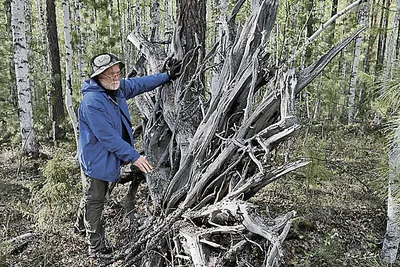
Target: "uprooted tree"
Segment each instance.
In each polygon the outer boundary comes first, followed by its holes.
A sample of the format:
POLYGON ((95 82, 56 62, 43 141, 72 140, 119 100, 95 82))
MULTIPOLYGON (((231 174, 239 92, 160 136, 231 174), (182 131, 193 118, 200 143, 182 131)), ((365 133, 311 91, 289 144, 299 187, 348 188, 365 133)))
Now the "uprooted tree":
MULTIPOLYGON (((124 254, 125 266, 170 266, 178 264, 193 266, 241 266, 246 262, 258 261, 253 252, 258 249, 262 254, 262 266, 275 266, 280 264, 283 258, 282 243, 286 237, 295 212, 291 211, 277 218, 261 218, 254 205, 246 201, 266 185, 290 172, 307 164, 301 160, 290 162, 276 163, 270 159, 271 153, 300 127, 295 111, 295 98, 325 67, 332 58, 348 44, 364 29, 360 29, 322 55, 311 65, 301 70, 294 69, 293 58, 279 61, 270 54, 268 44, 275 23, 278 5, 278 0, 252 0, 251 13, 242 28, 237 27, 235 23, 236 16, 245 1, 239 1, 226 18, 222 17, 219 38, 207 55, 204 47, 205 29, 202 24, 205 17, 205 1, 182 0, 179 4, 178 18, 170 45, 170 55, 183 62, 182 74, 179 79, 166 85, 154 92, 137 97, 136 102, 143 117, 142 134, 145 154, 155 168, 145 178, 152 200, 153 215, 132 232, 131 241, 124 254)), ((168 67, 165 60, 167 56, 162 45, 151 43, 139 32, 135 31, 127 38, 143 53, 136 66, 137 75, 145 74, 143 62, 147 60, 150 72, 157 72, 168 67)), ((136 191, 140 176, 129 185, 131 195, 136 191)))

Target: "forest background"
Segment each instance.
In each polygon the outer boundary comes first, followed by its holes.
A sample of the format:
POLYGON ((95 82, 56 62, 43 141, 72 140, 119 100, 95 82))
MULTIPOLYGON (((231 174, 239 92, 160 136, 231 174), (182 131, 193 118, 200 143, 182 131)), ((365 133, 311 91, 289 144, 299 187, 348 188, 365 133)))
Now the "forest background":
MULTIPOLYGON (((376 0, 363 3, 337 20, 306 48, 295 63, 299 69, 311 63, 321 54, 361 25, 367 25, 367 30, 338 54, 319 76, 298 96, 296 111, 303 128, 285 143, 275 157, 300 157, 310 160, 310 164, 289 174, 266 187, 251 201, 274 214, 279 214, 295 209, 297 214, 285 244, 285 266, 374 266, 385 265, 380 256, 385 233, 387 210, 388 180, 395 184, 399 181, 389 170, 397 167, 389 166, 394 133, 398 112, 400 29, 399 25, 400 1, 376 0)), ((95 1, 28 1, 15 1, 23 5, 23 19, 25 26, 29 86, 34 124, 29 136, 35 138, 32 146, 21 137, 17 84, 15 65, 11 0, 4 0, 2 4, 0 62, 1 69, 0 78, 1 161, 0 194, 1 227, 0 266, 71 266, 85 262, 83 239, 71 230, 80 194, 79 170, 75 162, 76 147, 74 129, 65 107, 69 102, 63 98, 70 93, 72 110, 76 111, 80 100, 80 86, 90 73, 89 60, 94 54, 106 51, 120 56, 126 62, 126 75, 141 55, 126 37, 135 29, 141 29, 149 40, 169 46, 176 18, 176 1, 95 1), (10 245, 9 241, 22 236, 22 245, 10 245)), ((277 59, 294 52, 327 21, 352 2, 340 0, 324 1, 303 0, 299 1, 280 1, 273 37, 275 41, 270 48, 277 59)), ((113 199, 106 207, 109 235, 114 244, 122 246, 126 224, 122 208, 127 188, 121 185, 116 188, 113 199)), ((221 9, 219 0, 208 0, 207 5, 207 32, 205 49, 209 50, 215 42, 221 9)), ((132 100, 130 107, 133 124, 140 125, 140 114, 132 100)), ((247 1, 237 18, 240 23, 248 16, 251 4, 247 1)), ((146 188, 143 184, 139 193, 139 204, 145 205, 146 188)), ((227 9, 231 10, 236 2, 230 1, 227 9)), ((395 189, 392 193, 396 199, 399 192, 395 189)))

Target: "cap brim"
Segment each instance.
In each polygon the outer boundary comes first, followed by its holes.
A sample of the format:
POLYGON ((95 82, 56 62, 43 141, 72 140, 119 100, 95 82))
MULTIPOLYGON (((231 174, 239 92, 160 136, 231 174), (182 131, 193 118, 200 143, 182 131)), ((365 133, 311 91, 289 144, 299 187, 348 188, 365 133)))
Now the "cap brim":
POLYGON ((94 78, 94 77, 99 75, 109 68, 110 68, 118 64, 120 65, 120 69, 123 69, 125 65, 120 61, 115 61, 117 62, 113 62, 100 68, 94 72, 90 75, 90 78, 94 78))

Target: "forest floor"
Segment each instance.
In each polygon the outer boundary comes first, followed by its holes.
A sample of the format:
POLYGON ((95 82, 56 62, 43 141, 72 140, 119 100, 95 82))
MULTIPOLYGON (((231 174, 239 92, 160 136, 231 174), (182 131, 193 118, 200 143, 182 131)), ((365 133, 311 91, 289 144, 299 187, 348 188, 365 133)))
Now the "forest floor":
MULTIPOLYGON (((358 142, 350 145, 353 149, 349 150, 347 142, 332 142, 332 137, 325 136, 323 140, 316 143, 311 140, 313 155, 298 148, 299 154, 305 154, 314 160, 312 164, 264 188, 252 201, 259 206, 260 213, 265 214, 267 207, 270 214, 274 217, 292 210, 296 210, 297 214, 284 245, 285 259, 283 266, 380 266, 379 257, 386 225, 386 205, 383 192, 379 193, 372 184, 376 179, 377 160, 382 146, 374 136, 354 136, 350 137, 358 142)), ((32 182, 41 178, 42 172, 38 170, 46 163, 47 159, 35 160, 18 157, 16 153, 9 150, 0 152, 0 266, 88 266, 87 249, 83 237, 73 231, 74 213, 78 205, 79 196, 68 200, 71 204, 64 209, 67 214, 61 222, 51 223, 58 213, 51 214, 50 221, 38 226, 38 211, 32 199, 32 182), (33 235, 21 239, 20 243, 9 243, 13 239, 27 234, 33 235)), ((126 232, 129 223, 123 214, 124 196, 127 190, 128 185, 118 185, 105 209, 106 229, 110 242, 120 249, 128 242, 126 232)), ((144 202, 146 189, 143 184, 138 196, 138 207, 144 202)), ((79 178, 74 178, 77 184, 81 183, 79 178)), ((112 266, 123 266, 117 262, 112 266)))

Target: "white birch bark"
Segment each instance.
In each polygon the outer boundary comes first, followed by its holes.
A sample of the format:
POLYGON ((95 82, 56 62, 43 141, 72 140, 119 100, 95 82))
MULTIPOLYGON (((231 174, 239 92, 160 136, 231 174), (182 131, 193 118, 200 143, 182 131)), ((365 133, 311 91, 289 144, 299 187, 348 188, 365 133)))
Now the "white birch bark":
MULTIPOLYGON (((133 23, 132 18, 132 13, 133 7, 131 1, 127 1, 128 8, 127 11, 126 28, 127 30, 126 31, 123 39, 125 40, 127 38, 125 38, 131 31, 132 33, 132 27, 133 23)), ((126 54, 125 58, 127 68, 128 66, 128 71, 130 71, 132 69, 133 65, 132 60, 133 62, 133 50, 132 45, 131 45, 127 42, 126 47, 125 45, 126 54)))
MULTIPOLYGON (((346 88, 344 84, 347 80, 347 61, 343 59, 342 64, 341 69, 340 69, 342 77, 342 81, 341 92, 338 107, 339 112, 340 116, 344 115, 345 110, 344 112, 346 93, 347 93, 345 88, 346 88)), ((344 58, 347 52, 347 47, 345 47, 342 51, 342 58, 344 58)))
POLYGON ((75 60, 76 64, 76 68, 78 69, 79 77, 82 78, 86 77, 86 75, 84 72, 85 61, 85 57, 83 56, 85 53, 85 45, 83 42, 84 38, 82 37, 81 24, 82 19, 79 11, 83 9, 83 5, 81 1, 79 0, 75 0, 73 1, 74 9, 74 18, 73 20, 75 21, 74 26, 75 31, 77 36, 78 36, 78 41, 76 45, 77 60, 75 60))
POLYGON ((386 63, 385 65, 383 81, 383 85, 381 89, 381 94, 383 94, 385 90, 386 84, 389 78, 391 71, 392 62, 395 45, 395 38, 399 23, 400 15, 400 0, 397 0, 396 3, 396 15, 395 15, 392 29, 391 33, 387 47, 386 63))
MULTIPOLYGON (((88 31, 84 31, 82 35, 82 42, 81 44, 83 49, 82 50, 84 53, 85 51, 86 43, 92 44, 93 43, 99 38, 98 31, 96 31, 92 34, 85 34, 87 35, 83 34, 87 32, 88 31)), ((89 18, 94 18, 94 24, 97 24, 96 19, 96 13, 94 9, 89 9, 89 18)), ((86 20, 85 22, 87 22, 86 20)))
POLYGON ((136 30, 140 30, 141 28, 140 20, 141 18, 141 12, 140 12, 141 10, 139 0, 136 0, 135 3, 135 28, 136 30))
POLYGON ((125 37, 126 36, 127 36, 125 29, 126 29, 125 25, 125 21, 127 21, 123 18, 125 17, 125 12, 123 15, 121 12, 120 0, 117 0, 117 8, 118 18, 119 32, 121 40, 121 50, 120 54, 121 54, 123 59, 125 60, 126 58, 125 50, 124 48, 127 41, 125 37))
POLYGON ((108 3, 109 19, 109 35, 110 37, 113 36, 113 9, 114 3, 113 5, 113 0, 110 0, 108 1, 109 5, 108 3))
MULTIPOLYGON (((395 133, 391 150, 389 153, 389 167, 390 169, 388 186, 387 219, 387 226, 381 254, 382 261, 388 264, 392 264, 395 262, 399 245, 400 239, 399 210, 398 198, 392 194, 397 191, 398 185, 395 181, 399 174, 399 156, 400 126, 398 126, 395 133)), ((393 50, 394 46, 396 45, 394 41, 396 32, 399 25, 400 13, 400 0, 396 0, 396 14, 394 19, 392 31, 389 40, 386 59, 386 63, 384 73, 383 85, 381 89, 381 95, 385 90, 387 80, 388 81, 390 74, 392 62, 393 50)))
POLYGON ((28 54, 26 48, 25 24, 24 19, 24 0, 11 0, 12 25, 12 29, 14 48, 14 56, 16 80, 18 93, 19 118, 20 122, 20 130, 22 142, 22 153, 29 153, 38 154, 38 147, 35 136, 35 132, 33 126, 33 116, 29 78, 28 54))
MULTIPOLYGON (((356 94, 357 76, 358 69, 361 56, 361 46, 364 34, 362 33, 355 39, 355 50, 353 60, 352 69, 350 75, 349 95, 348 104, 348 124, 350 125, 354 123, 355 115, 355 98, 356 94)), ((360 7, 359 12, 359 16, 358 21, 359 25, 365 25, 367 22, 367 4, 363 3, 360 7)))
POLYGON ((28 59, 31 59, 33 54, 31 49, 32 37, 32 24, 31 26, 32 20, 32 14, 30 6, 30 1, 28 0, 24 0, 25 10, 25 25, 26 39, 27 45, 26 47, 28 55, 28 59))
POLYGON ((387 222, 386 232, 381 253, 381 258, 384 263, 392 264, 395 262, 399 245, 400 240, 399 209, 399 203, 398 198, 393 195, 394 192, 398 191, 398 186, 395 182, 399 176, 400 167, 399 156, 400 148, 399 144, 400 140, 400 126, 398 126, 394 135, 393 142, 389 154, 389 166, 390 170, 388 183, 387 222))
MULTIPOLYGON (((26 44, 26 48, 28 56, 28 62, 32 62, 33 58, 33 54, 31 46, 32 42, 32 14, 29 0, 24 0, 25 16, 25 26, 26 44)), ((34 89, 37 87, 35 83, 35 79, 33 79, 30 84, 31 90, 31 94, 32 102, 35 103, 38 96, 37 97, 38 92, 34 89)), ((28 65, 29 68, 32 68, 32 67, 28 65)), ((31 73, 31 69, 30 70, 31 73)))
POLYGON ((159 0, 151 0, 150 7, 150 42, 157 41, 161 40, 160 39, 160 25, 161 17, 160 8, 160 4, 159 0))
MULTIPOLYGON (((169 18, 170 20, 168 4, 169 2, 170 1, 166 0, 164 2, 164 22, 163 26, 164 30, 163 29, 164 34, 164 38, 167 40, 169 36, 169 18)), ((167 55, 168 54, 169 48, 168 44, 167 46, 166 44, 164 47, 164 51, 167 55)))
POLYGON ((65 68, 66 68, 65 97, 65 103, 67 111, 70 117, 74 132, 75 139, 77 148, 78 146, 78 128, 77 117, 75 113, 73 108, 72 97, 72 56, 71 33, 71 27, 69 7, 69 0, 63 0, 62 5, 63 9, 64 21, 64 34, 66 54, 66 64, 65 68))

